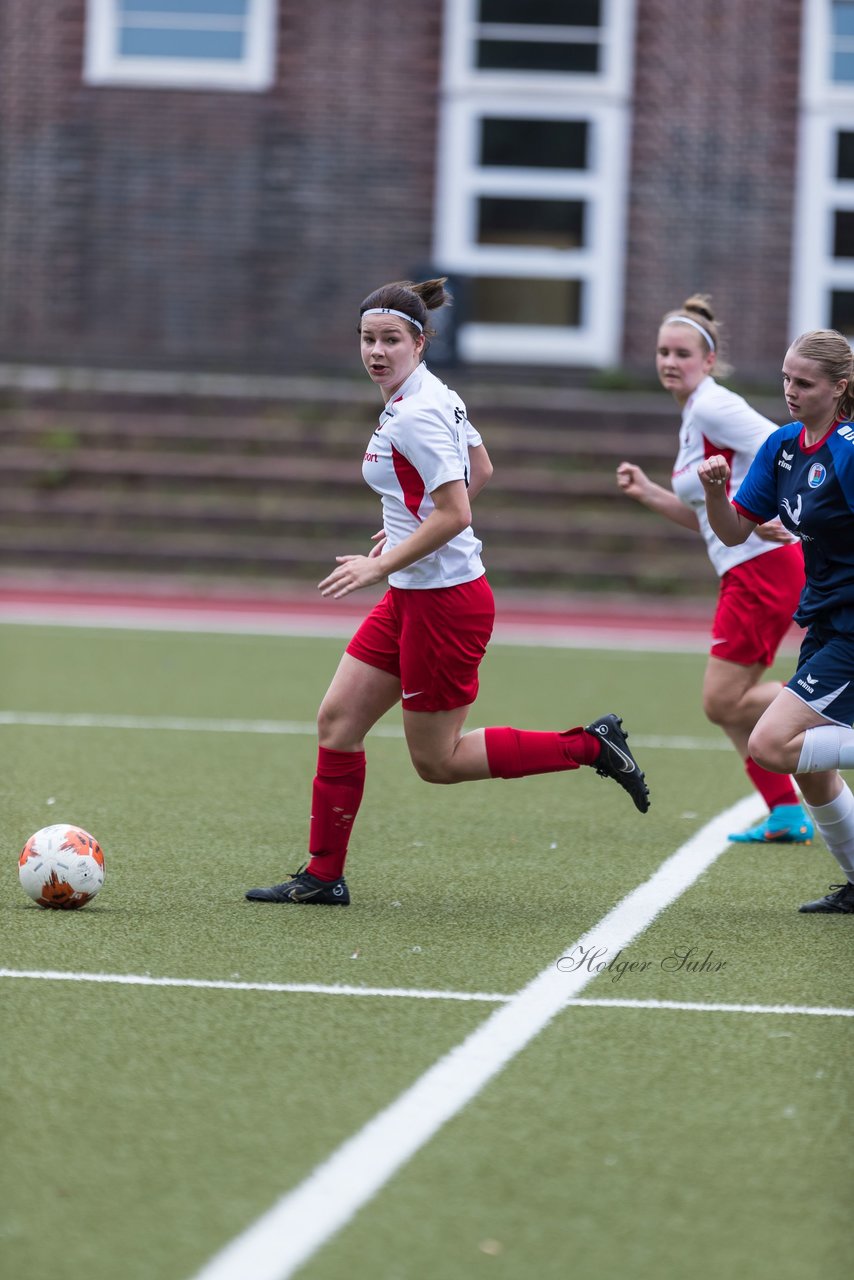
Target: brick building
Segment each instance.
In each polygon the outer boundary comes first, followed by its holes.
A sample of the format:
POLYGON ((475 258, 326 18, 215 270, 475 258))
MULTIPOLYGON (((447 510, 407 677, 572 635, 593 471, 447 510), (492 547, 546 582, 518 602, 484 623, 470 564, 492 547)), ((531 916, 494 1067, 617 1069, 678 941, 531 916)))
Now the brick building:
POLYGON ((2 0, 0 7, 0 361, 25 363, 298 374, 351 369, 356 303, 377 283, 431 267, 452 273, 457 288, 458 353, 470 365, 547 368, 553 375, 620 366, 648 373, 653 335, 662 311, 696 288, 711 292, 727 326, 733 359, 742 375, 775 378, 786 340, 805 328, 830 324, 854 334, 854 2, 835 0, 721 0, 715 5, 667 0, 259 0, 2 0))

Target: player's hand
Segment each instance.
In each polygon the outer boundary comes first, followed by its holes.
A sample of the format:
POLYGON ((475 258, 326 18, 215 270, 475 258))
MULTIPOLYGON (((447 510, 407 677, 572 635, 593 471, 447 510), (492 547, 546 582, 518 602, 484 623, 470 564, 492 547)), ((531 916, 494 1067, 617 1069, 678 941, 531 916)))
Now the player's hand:
POLYGON ((623 462, 616 468, 616 478, 618 487, 628 496, 641 501, 651 487, 649 479, 643 470, 638 466, 629 462, 623 462))
POLYGON ((761 539, 772 543, 785 544, 790 544, 799 540, 788 531, 777 517, 765 523, 756 526, 755 533, 761 539))
POLYGON ((713 495, 726 494, 726 486, 731 474, 730 468, 725 458, 720 455, 712 455, 699 465, 697 473, 707 495, 713 495))
POLYGON ((369 553, 369 558, 377 557, 381 555, 388 539, 384 529, 381 529, 370 538, 376 544, 369 553))
POLYGON ((322 596, 337 599, 363 587, 375 584, 385 576, 376 558, 354 555, 336 557, 337 567, 329 576, 317 585, 322 596))

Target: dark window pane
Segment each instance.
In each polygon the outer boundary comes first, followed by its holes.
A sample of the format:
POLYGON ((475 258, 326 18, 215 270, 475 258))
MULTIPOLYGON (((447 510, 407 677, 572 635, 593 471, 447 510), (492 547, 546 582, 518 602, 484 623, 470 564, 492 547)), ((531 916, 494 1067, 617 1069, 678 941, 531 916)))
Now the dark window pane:
POLYGON ((483 244, 517 245, 571 249, 580 247, 583 242, 585 202, 581 201, 484 197, 478 201, 478 243, 483 244))
POLYGON ((567 120, 507 119, 486 117, 481 123, 480 163, 485 166, 505 166, 530 168, 585 169, 589 166, 587 157, 589 125, 587 121, 567 120))
POLYGON ((837 155, 836 178, 846 180, 854 180, 854 132, 840 131, 837 135, 837 155))
POLYGON ((831 294, 831 304, 830 327, 847 335, 854 334, 854 290, 834 290, 831 294))
POLYGON ((567 327, 579 327, 581 319, 582 282, 575 280, 559 280, 477 277, 470 281, 471 320, 481 323, 510 324, 567 327))
POLYGON ((597 72, 599 68, 599 43, 577 44, 554 42, 495 40, 482 40, 477 42, 477 66, 481 69, 522 70, 545 72, 586 73, 597 72))
POLYGON ((480 0, 479 15, 480 22, 578 26, 599 26, 601 21, 600 10, 600 0, 480 0))
POLYGON ((834 241, 833 256, 837 258, 854 258, 854 211, 844 211, 836 210, 834 217, 834 241))

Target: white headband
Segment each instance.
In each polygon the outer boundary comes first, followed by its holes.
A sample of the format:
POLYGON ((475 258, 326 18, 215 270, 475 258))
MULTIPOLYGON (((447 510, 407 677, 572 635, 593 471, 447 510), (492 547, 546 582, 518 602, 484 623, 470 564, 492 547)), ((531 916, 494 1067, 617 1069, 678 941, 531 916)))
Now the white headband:
POLYGON ((704 337, 713 354, 716 350, 715 342, 707 330, 700 324, 692 318, 680 314, 668 317, 665 323, 669 324, 678 322, 690 325, 704 337))
POLYGON ((367 309, 362 315, 375 314, 392 314, 402 318, 417 328, 419 332, 423 332, 423 325, 415 318, 399 310, 392 308, 380 307, 367 309))

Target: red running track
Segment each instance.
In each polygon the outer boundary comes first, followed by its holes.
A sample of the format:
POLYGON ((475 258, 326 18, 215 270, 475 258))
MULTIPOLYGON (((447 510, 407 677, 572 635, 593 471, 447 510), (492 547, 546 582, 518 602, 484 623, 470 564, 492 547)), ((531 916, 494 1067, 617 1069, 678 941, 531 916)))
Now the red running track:
MULTIPOLYGON (((372 588, 338 601, 325 600, 312 588, 252 589, 219 584, 195 587, 179 582, 108 578, 42 582, 20 579, 0 582, 0 621, 9 623, 294 635, 349 636, 381 592, 372 588)), ((554 646, 706 652, 714 605, 712 601, 667 602, 619 597, 566 597, 505 592, 496 591, 498 613, 495 642, 554 646)), ((785 651, 797 650, 800 633, 794 626, 784 645, 785 651)))

